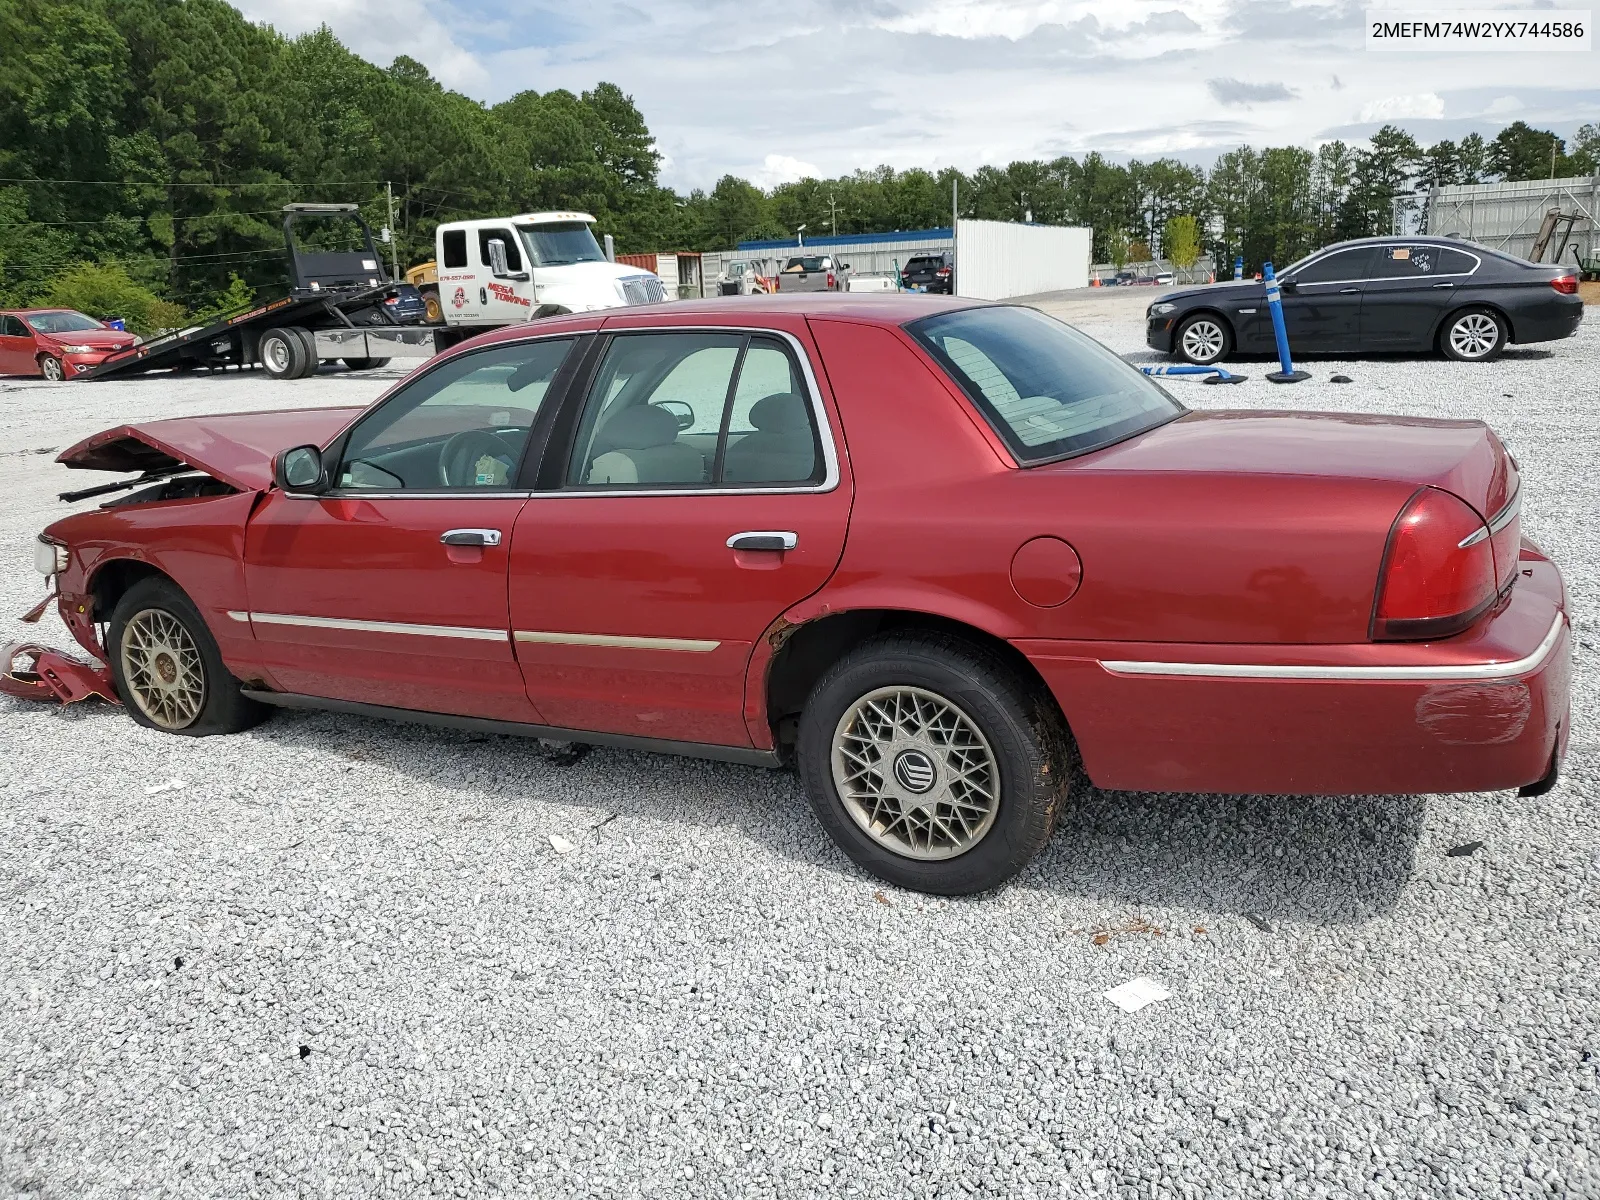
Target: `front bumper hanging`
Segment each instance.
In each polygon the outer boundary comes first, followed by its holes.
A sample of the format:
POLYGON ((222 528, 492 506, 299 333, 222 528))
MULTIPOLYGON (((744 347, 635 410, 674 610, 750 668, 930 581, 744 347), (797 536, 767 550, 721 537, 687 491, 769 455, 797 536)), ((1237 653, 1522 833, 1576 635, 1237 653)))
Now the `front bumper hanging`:
POLYGON ((108 668, 34 643, 13 643, 0 650, 0 692, 20 698, 46 701, 55 700, 68 705, 95 695, 114 704, 120 703, 108 668))

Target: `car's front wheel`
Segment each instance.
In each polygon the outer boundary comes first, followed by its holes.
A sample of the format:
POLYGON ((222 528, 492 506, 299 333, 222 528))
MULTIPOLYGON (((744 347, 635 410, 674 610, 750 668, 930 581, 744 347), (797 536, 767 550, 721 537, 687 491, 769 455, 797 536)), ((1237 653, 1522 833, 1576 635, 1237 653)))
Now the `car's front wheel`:
POLYGON ((44 380, 51 382, 61 382, 65 376, 62 360, 51 355, 46 354, 40 356, 38 360, 41 374, 44 380))
POLYGON ((1225 360, 1231 351, 1233 342, 1231 331, 1222 319, 1208 312, 1185 319, 1178 328, 1174 343, 1177 352, 1184 360, 1197 365, 1208 366, 1225 360))
POLYGON ((241 694, 239 681, 227 671, 215 642, 194 604, 177 586, 165 578, 146 578, 132 585, 114 607, 109 624, 108 649, 114 681, 130 716, 139 724, 173 734, 196 736, 237 732, 260 722, 271 711, 241 694))
POLYGON ((1500 355, 1507 343, 1507 330, 1503 319, 1492 310, 1485 308, 1471 308, 1452 315, 1441 332, 1440 347, 1445 356, 1458 361, 1475 362, 1491 361, 1500 355))
POLYGON ((1069 784, 1070 738, 1052 704, 1035 694, 1000 657, 970 642, 948 636, 908 633, 874 637, 837 662, 814 687, 799 724, 798 764, 810 801, 826 831, 857 864, 898 887, 939 894, 962 895, 993 889, 1015 876, 1047 843, 1069 784))

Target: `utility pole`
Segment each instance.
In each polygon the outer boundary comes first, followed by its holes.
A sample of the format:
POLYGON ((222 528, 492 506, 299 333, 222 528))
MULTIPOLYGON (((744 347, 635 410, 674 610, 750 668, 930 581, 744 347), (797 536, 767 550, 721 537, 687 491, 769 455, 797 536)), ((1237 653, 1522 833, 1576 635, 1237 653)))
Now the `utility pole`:
POLYGON ((393 279, 398 282, 401 277, 399 265, 398 248, 398 234, 395 226, 394 213, 394 201, 392 189, 392 182, 386 181, 386 189, 387 219, 390 236, 391 254, 393 265, 393 279))
POLYGON ((836 214, 836 200, 834 194, 830 193, 829 199, 830 209, 830 226, 832 236, 837 237, 836 214))
POLYGON ((958 195, 959 173, 952 173, 952 264, 953 276, 952 293, 959 287, 961 277, 958 255, 958 224, 959 200, 958 195))

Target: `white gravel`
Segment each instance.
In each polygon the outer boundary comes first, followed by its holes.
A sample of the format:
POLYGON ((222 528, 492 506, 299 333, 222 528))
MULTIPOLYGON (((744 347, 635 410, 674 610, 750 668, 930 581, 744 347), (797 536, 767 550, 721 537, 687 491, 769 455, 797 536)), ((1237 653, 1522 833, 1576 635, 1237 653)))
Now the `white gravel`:
MULTIPOLYGON (((194 741, 155 735, 101 704, 64 710, 0 701, 0 1193, 45 1196, 1119 1196, 1600 1196, 1600 844, 1596 800, 1597 416, 1600 319, 1591 316, 1578 338, 1475 367, 1420 360, 1312 364, 1316 382, 1274 389, 1258 377, 1238 389, 1172 383, 1193 405, 1292 406, 1484 417, 1505 435, 1523 466, 1526 528, 1567 572, 1579 629, 1572 751, 1562 785, 1538 800, 1492 795, 1303 799, 1090 793, 1066 814, 1053 844, 1017 884, 992 898, 943 902, 879 887, 828 845, 790 774, 603 750, 561 766, 530 743, 290 712, 244 736, 194 741), (1142 975, 1172 995, 1130 1015, 1103 994, 1142 975), (1447 857, 1449 847, 1479 839, 1475 856, 1447 857)), ((28 632, 14 618, 39 596, 30 545, 69 479, 48 453, 115 421, 178 413, 364 401, 386 383, 370 373, 277 385, 257 377, 0 387, 0 642, 28 632)), ((1107 307, 1077 319, 1114 348, 1143 357, 1136 310, 1107 307)), ((70 645, 52 617, 38 633, 70 645)))

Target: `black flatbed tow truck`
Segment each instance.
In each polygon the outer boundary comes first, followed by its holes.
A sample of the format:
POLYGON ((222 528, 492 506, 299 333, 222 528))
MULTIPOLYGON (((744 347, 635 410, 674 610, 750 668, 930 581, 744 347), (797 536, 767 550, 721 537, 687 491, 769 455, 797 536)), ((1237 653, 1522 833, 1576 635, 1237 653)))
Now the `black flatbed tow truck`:
POLYGON ((119 378, 154 370, 261 366, 272 378, 295 379, 312 375, 323 361, 340 360, 356 371, 380 367, 397 357, 425 359, 465 336, 441 325, 397 323, 385 303, 403 284, 389 278, 369 227, 360 216, 357 204, 287 204, 283 226, 292 285, 287 295, 204 326, 177 331, 133 345, 74 378, 80 380, 119 378), (315 251, 304 248, 294 230, 300 220, 331 217, 354 220, 361 233, 365 248, 351 251, 315 251))

